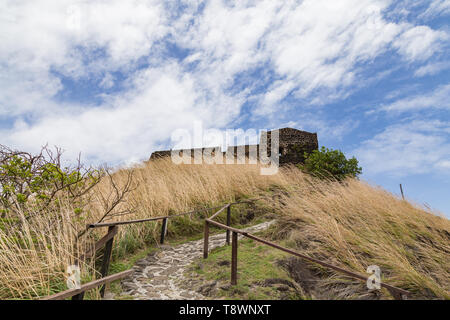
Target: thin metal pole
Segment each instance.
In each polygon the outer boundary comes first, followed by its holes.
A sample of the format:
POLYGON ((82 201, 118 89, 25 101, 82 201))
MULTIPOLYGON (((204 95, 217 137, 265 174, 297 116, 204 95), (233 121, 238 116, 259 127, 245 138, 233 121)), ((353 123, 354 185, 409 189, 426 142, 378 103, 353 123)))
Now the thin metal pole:
POLYGON ((164 242, 165 237, 167 230, 167 226, 168 218, 164 218, 162 222, 162 227, 161 231, 160 244, 163 244, 164 242))
MULTIPOLYGON (((231 204, 227 209, 227 216, 226 225, 229 226, 231 225, 231 204)), ((230 230, 227 229, 226 232, 226 244, 229 245, 230 243, 230 230)))
POLYGON ((209 232, 209 225, 208 220, 205 220, 204 235, 204 245, 203 254, 203 258, 206 259, 208 258, 208 250, 209 232))
POLYGON ((232 234, 232 248, 231 275, 231 285, 236 285, 237 283, 237 273, 238 245, 238 235, 235 231, 232 234))
POLYGON ((404 194, 402 186, 402 184, 400 184, 400 189, 403 201, 404 200, 405 200, 404 194))

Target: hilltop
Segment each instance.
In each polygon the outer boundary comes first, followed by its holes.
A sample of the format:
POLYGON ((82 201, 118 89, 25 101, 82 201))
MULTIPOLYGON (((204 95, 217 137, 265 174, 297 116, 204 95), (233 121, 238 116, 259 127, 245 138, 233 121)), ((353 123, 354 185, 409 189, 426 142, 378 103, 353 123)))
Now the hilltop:
MULTIPOLYGON (((175 165, 168 159, 160 159, 135 167, 116 171, 113 175, 115 185, 111 185, 111 179, 104 179, 90 191, 89 202, 75 217, 69 203, 62 212, 47 212, 47 217, 59 216, 56 220, 42 218, 27 220, 23 229, 17 232, 17 242, 10 239, 0 227, 0 289, 0 298, 33 298, 64 290, 64 274, 66 266, 104 234, 104 230, 91 231, 74 243, 75 236, 84 229, 86 224, 98 221, 104 214, 102 209, 116 187, 126 184, 131 172, 133 176, 133 188, 108 216, 105 221, 117 221, 159 216, 219 205, 231 201, 261 196, 270 196, 259 201, 251 208, 234 211, 236 225, 250 224, 259 219, 276 219, 277 224, 263 235, 269 239, 277 241, 305 254, 363 274, 369 265, 378 265, 382 270, 382 280, 410 291, 414 299, 450 299, 449 265, 450 221, 416 204, 403 200, 379 187, 354 179, 348 179, 341 183, 319 180, 303 173, 294 166, 283 166, 275 176, 260 176, 259 165, 175 165)), ((113 258, 116 267, 141 250, 157 247, 160 228, 159 222, 122 226, 114 242, 113 258)), ((315 279, 320 279, 320 288, 315 288, 315 292, 329 292, 321 298, 337 299, 370 298, 364 286, 328 270, 304 263, 303 268, 315 279)), ((168 225, 168 240, 177 242, 200 236, 203 228, 203 215, 195 215, 190 218, 174 218, 168 225)), ((87 281, 99 276, 93 264, 82 265, 82 280, 87 281)), ((293 282, 308 293, 308 286, 291 274, 293 282)), ((386 292, 381 291, 379 298, 391 298, 386 292)))

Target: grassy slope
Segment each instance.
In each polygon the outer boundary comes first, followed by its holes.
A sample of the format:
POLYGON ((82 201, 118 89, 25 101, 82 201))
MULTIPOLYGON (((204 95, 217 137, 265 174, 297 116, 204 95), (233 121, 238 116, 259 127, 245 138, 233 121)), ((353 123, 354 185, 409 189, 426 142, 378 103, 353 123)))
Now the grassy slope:
POLYGON ((220 247, 212 250, 207 260, 200 259, 193 264, 187 275, 199 278, 205 281, 219 281, 218 290, 212 298, 240 299, 244 300, 291 299, 303 299, 304 297, 299 290, 295 290, 296 286, 287 271, 278 266, 275 262, 279 260, 287 257, 287 254, 272 248, 255 242, 249 239, 244 239, 239 242, 238 257, 238 284, 234 286, 229 285, 231 269, 230 270, 231 250, 231 246, 220 247))
MULTIPOLYGON (((348 181, 345 185, 325 183, 312 179, 294 168, 283 168, 276 176, 260 176, 258 166, 240 165, 173 165, 169 160, 161 160, 133 169, 137 188, 113 214, 110 220, 124 220, 162 215, 216 205, 236 199, 282 191, 290 193, 276 202, 264 202, 259 205, 276 213, 282 222, 276 232, 268 236, 278 241, 285 241, 300 251, 359 272, 364 273, 367 265, 376 264, 382 268, 384 280, 416 293, 418 297, 449 298, 449 258, 450 222, 391 194, 358 181, 348 181), (133 214, 121 215, 120 211, 132 209, 133 214)), ((0 298, 31 298, 48 294, 59 290, 64 281, 64 270, 76 255, 104 234, 105 230, 90 232, 84 240, 74 246, 73 235, 84 227, 85 223, 97 221, 102 214, 102 199, 106 199, 112 187, 105 181, 94 190, 97 200, 89 204, 83 214, 74 219, 69 208, 62 212, 47 214, 63 216, 58 223, 49 224, 45 219, 29 222, 23 230, 20 244, 10 240, 0 231, 0 289, 0 298)), ((159 222, 120 227, 120 232, 115 242, 114 259, 123 259, 140 249, 155 245, 160 231, 159 222)), ((169 226, 169 237, 191 237, 202 232, 201 214, 197 219, 176 219, 169 226)), ((325 270, 312 267, 314 272, 327 279, 326 288, 335 290, 337 297, 352 298, 358 292, 341 289, 342 278, 325 270)), ((95 277, 96 273, 91 264, 83 266, 83 277, 87 280, 95 277)), ((118 171, 114 177, 120 182, 125 180, 125 171, 118 171)))
MULTIPOLYGON (((364 274, 368 265, 377 265, 381 268, 383 280, 413 292, 416 298, 450 298, 450 221, 443 217, 437 216, 406 201, 401 200, 380 188, 375 188, 363 182, 350 180, 343 184, 314 181, 307 177, 298 175, 296 185, 300 186, 299 191, 283 198, 273 206, 281 213, 283 224, 277 234, 284 229, 286 238, 292 242, 294 247, 300 251, 364 274)), ((339 297, 344 298, 358 297, 357 292, 339 288, 339 276, 332 273, 325 273, 330 279, 327 285, 328 290, 335 289, 339 297)), ((316 269, 319 274, 325 270, 316 269)))

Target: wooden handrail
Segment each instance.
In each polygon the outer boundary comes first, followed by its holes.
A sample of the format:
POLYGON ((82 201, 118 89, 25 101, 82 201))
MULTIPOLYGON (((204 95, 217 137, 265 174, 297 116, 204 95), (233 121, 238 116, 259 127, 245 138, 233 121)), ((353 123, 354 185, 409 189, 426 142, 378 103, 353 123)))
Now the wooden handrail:
POLYGON ((89 224, 88 223, 87 228, 91 228, 108 227, 118 225, 123 225, 139 223, 147 222, 152 221, 168 219, 185 215, 197 213, 205 211, 218 209, 224 207, 222 206, 218 206, 216 207, 208 208, 190 211, 172 215, 155 217, 143 219, 131 220, 124 221, 110 222, 103 223, 89 224))
POLYGON ((95 243, 93 248, 89 250, 83 255, 80 258, 82 261, 86 259, 90 258, 110 240, 118 233, 118 227, 115 227, 110 231, 103 237, 95 243))
MULTIPOLYGON (((210 224, 214 225, 220 228, 227 230, 227 244, 229 244, 228 232, 232 232, 233 236, 232 248, 231 279, 232 286, 237 283, 237 234, 240 234, 246 237, 288 253, 298 257, 342 273, 359 280, 366 281, 370 278, 359 274, 331 264, 312 258, 264 239, 255 236, 243 230, 231 227, 230 224, 229 212, 227 212, 227 225, 212 220, 226 208, 230 208, 231 204, 222 208, 209 218, 205 220, 204 249, 203 255, 205 259, 208 257, 208 242, 209 234, 208 230, 210 224)), ((395 299, 403 299, 411 294, 406 290, 381 282, 379 286, 386 288, 395 299)))
MULTIPOLYGON (((72 296, 73 298, 82 299, 85 291, 96 286, 103 285, 101 289, 102 298, 105 291, 105 284, 121 277, 125 277, 131 270, 125 271, 111 276, 107 276, 111 257, 113 240, 115 235, 118 233, 118 226, 123 225, 153 221, 163 220, 160 243, 163 244, 165 235, 167 231, 167 225, 168 219, 185 215, 212 210, 220 209, 211 216, 210 219, 214 218, 226 209, 227 209, 227 224, 230 224, 230 209, 231 205, 251 203, 267 197, 259 197, 261 198, 256 198, 229 203, 225 205, 214 207, 195 210, 167 216, 154 217, 143 219, 113 222, 106 222, 86 225, 87 229, 105 227, 109 227, 107 234, 95 243, 93 248, 89 250, 78 259, 82 261, 95 255, 98 250, 105 247, 105 250, 101 268, 102 278, 82 286, 82 289, 75 289, 67 290, 45 298, 50 300, 59 299, 63 299, 72 296)), ((211 220, 213 224, 217 224, 221 227, 226 227, 225 225, 219 224, 211 220)), ((227 233, 227 242, 229 245, 229 233, 227 233)), ((207 218, 204 224, 207 224, 209 220, 207 218)), ((204 231, 207 232, 206 226, 204 231)))
POLYGON ((108 276, 102 278, 82 285, 80 289, 71 289, 54 294, 40 299, 41 300, 60 300, 78 295, 83 293, 86 291, 116 280, 124 278, 132 274, 135 271, 132 269, 125 271, 108 276))
MULTIPOLYGON (((265 196, 257 198, 228 203, 224 206, 220 206, 201 209, 199 209, 187 212, 180 213, 172 215, 164 216, 153 217, 149 218, 132 220, 112 222, 96 223, 92 224, 88 224, 85 226, 89 229, 93 228, 108 227, 118 225, 124 225, 131 224, 140 223, 159 220, 168 219, 185 215, 197 213, 206 211, 211 210, 221 209, 225 207, 225 208, 232 205, 241 204, 252 203, 259 200, 266 198, 265 196)), ((216 212, 214 216, 217 214, 216 212)))
POLYGON ((208 222, 209 223, 221 228, 228 230, 231 230, 229 231, 234 232, 245 235, 248 233, 244 231, 243 230, 231 227, 228 226, 218 222, 214 221, 215 220, 206 219, 208 222))
MULTIPOLYGON (((290 249, 280 246, 274 243, 264 239, 260 238, 248 233, 244 233, 244 236, 267 245, 288 253, 323 266, 348 275, 349 276, 363 281, 367 281, 368 277, 359 274, 342 268, 307 256, 299 253, 290 249)), ((403 295, 409 295, 409 292, 403 289, 381 282, 379 285, 389 290, 394 290, 398 292, 403 295)))
POLYGON ((223 206, 220 210, 215 213, 209 218, 207 219, 210 220, 214 218, 222 212, 222 211, 231 206, 231 204, 227 204, 223 206))

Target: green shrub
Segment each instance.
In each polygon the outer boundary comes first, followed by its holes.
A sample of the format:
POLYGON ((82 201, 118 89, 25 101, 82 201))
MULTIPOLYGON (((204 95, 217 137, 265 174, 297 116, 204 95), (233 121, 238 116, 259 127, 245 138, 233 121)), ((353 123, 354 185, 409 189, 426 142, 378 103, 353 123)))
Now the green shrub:
POLYGON ((62 153, 60 149, 53 152, 45 146, 37 156, 26 152, 12 150, 7 147, 0 145, 0 217, 14 217, 19 210, 28 216, 29 212, 25 208, 30 201, 33 203, 33 210, 35 214, 42 210, 46 210, 50 206, 58 206, 58 196, 63 195, 70 199, 75 208, 76 214, 80 214, 81 210, 78 206, 82 206, 80 199, 85 194, 98 183, 104 174, 101 170, 90 168, 83 168, 79 161, 76 166, 70 167, 61 167, 61 157, 62 153))
POLYGON ((348 177, 352 177, 355 178, 362 173, 362 168, 358 166, 358 160, 354 157, 347 159, 344 154, 344 153, 339 150, 334 150, 323 147, 319 150, 315 150, 309 154, 305 153, 305 162, 303 165, 299 165, 300 169, 306 172, 323 179, 329 179, 341 181, 348 177))

